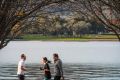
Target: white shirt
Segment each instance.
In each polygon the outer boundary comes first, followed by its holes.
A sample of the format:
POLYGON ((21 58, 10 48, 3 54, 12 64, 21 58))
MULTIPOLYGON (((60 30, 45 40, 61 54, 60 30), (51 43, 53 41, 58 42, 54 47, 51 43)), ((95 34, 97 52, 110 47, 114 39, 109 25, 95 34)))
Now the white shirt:
POLYGON ((25 61, 22 59, 21 59, 18 64, 18 69, 17 73, 18 75, 23 74, 24 76, 24 70, 21 69, 22 65, 25 69, 25 61))

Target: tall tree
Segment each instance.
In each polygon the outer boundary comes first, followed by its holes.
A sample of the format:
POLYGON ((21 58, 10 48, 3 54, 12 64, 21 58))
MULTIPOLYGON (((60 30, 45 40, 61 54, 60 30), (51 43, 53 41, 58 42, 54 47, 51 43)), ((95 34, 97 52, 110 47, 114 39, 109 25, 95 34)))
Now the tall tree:
POLYGON ((33 20, 34 16, 32 15, 35 14, 40 13, 40 11, 44 10, 44 8, 52 4, 62 3, 63 2, 68 0, 0 0, 0 49, 1 49, 7 45, 9 41, 13 39, 16 35, 17 37, 17 34, 20 30, 25 28, 26 27, 22 25, 26 22, 24 21, 28 21, 33 20), (11 33, 12 30, 12 35, 11 33), (9 35, 9 39, 8 37, 9 35), (39 11, 38 10, 39 8, 39 11))
POLYGON ((71 11, 75 11, 86 17, 87 20, 91 20, 91 19, 101 23, 105 25, 105 27, 107 30, 115 33, 119 40, 120 42, 120 34, 119 36, 120 30, 120 0, 73 0, 73 1, 66 5, 70 6, 69 7, 71 11))

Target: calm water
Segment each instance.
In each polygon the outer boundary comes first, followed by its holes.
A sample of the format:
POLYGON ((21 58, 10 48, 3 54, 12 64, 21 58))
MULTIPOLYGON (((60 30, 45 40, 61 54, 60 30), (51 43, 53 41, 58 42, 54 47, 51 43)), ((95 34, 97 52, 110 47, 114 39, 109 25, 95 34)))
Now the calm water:
MULTIPOLYGON (((64 64, 64 70, 65 80, 120 80, 120 43, 118 42, 50 42, 32 41, 13 41, 9 43, 8 46, 1 50, 0 51, 0 80, 17 80, 16 72, 17 66, 18 60, 19 62, 19 57, 21 53, 25 53, 27 55, 27 59, 26 63, 27 67, 29 70, 30 71, 26 72, 26 80, 42 80, 43 75, 42 71, 39 70, 40 64, 39 64, 42 57, 45 56, 52 60, 52 54, 55 52, 59 53, 61 59, 63 60, 64 64)), ((49 65, 51 66, 52 70, 51 70, 53 74, 53 64, 49 65)))

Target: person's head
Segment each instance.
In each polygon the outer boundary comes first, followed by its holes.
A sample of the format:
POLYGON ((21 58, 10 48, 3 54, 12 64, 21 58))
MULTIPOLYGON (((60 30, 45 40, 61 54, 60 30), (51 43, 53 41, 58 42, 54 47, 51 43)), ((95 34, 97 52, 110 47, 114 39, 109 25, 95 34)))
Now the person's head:
POLYGON ((52 62, 48 60, 47 57, 43 57, 43 63, 50 63, 52 62))
POLYGON ((53 56, 54 61, 58 60, 59 58, 58 54, 56 53, 54 53, 53 56))
POLYGON ((47 57, 43 57, 43 61, 45 64, 48 60, 47 57))
POLYGON ((21 54, 21 59, 26 60, 26 58, 25 54, 21 54))

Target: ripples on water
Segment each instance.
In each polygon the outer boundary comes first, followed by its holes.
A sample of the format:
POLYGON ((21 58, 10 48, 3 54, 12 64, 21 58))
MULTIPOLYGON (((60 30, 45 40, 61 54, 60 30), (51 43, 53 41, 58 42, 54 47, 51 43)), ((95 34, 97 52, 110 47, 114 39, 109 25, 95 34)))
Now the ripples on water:
MULTIPOLYGON (((65 80, 120 80, 120 66, 114 65, 97 65, 93 64, 95 65, 81 64, 80 65, 74 64, 64 64, 64 72, 65 80)), ((16 73, 17 67, 17 65, 4 65, 0 66, 0 80, 18 80, 17 77, 16 73)), ((38 64, 27 64, 26 67, 28 68, 28 72, 26 72, 26 80, 44 80, 40 78, 43 78, 43 72, 39 70, 40 65, 38 64)), ((49 65, 51 66, 51 70, 53 74, 53 65, 49 65)))

